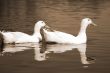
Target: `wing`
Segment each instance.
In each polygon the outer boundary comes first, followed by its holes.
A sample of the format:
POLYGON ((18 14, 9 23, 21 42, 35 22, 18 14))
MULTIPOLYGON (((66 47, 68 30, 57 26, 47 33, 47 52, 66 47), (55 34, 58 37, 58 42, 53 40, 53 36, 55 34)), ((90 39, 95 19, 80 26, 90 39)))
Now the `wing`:
POLYGON ((76 39, 75 38, 73 35, 66 33, 58 31, 50 32, 46 31, 45 34, 46 41, 50 42, 63 43, 72 43, 72 40, 76 39))

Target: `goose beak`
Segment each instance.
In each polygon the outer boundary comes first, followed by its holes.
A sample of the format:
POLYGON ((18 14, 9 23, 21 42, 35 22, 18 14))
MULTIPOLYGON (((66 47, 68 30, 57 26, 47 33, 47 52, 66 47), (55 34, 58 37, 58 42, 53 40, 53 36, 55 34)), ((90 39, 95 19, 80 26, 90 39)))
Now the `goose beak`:
POLYGON ((45 24, 44 28, 49 29, 50 29, 50 27, 46 25, 45 24))
POLYGON ((95 23, 92 23, 92 25, 97 26, 95 23))
POLYGON ((45 29, 52 32, 54 31, 52 28, 46 25, 45 24, 44 29, 45 29))

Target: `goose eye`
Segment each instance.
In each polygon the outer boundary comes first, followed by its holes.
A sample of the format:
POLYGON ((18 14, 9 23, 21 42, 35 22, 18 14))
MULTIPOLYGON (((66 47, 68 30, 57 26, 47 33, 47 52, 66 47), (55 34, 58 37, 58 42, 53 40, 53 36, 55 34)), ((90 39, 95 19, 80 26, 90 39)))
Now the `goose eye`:
POLYGON ((42 23, 43 23, 43 22, 42 21, 42 23))
POLYGON ((88 19, 88 21, 91 21, 91 19, 88 19))

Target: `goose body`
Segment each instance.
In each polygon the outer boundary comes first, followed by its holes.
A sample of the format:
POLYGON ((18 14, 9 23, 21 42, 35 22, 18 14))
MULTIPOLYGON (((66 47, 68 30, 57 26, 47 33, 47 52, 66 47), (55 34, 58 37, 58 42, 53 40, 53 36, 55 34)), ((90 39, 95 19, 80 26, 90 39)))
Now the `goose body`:
POLYGON ((85 43, 86 42, 86 36, 83 37, 85 39, 85 40, 80 39, 82 38, 81 36, 81 38, 76 37, 70 34, 58 31, 50 32, 43 30, 45 31, 45 35, 44 33, 46 41, 49 42, 63 43, 68 43, 72 44, 72 43, 76 44, 85 43))
POLYGON ((41 38, 38 37, 38 36, 40 36, 40 34, 37 35, 36 33, 36 36, 33 36, 33 35, 28 35, 29 34, 23 33, 23 32, 2 32, 3 35, 4 35, 4 41, 5 43, 28 43, 28 42, 34 42, 35 43, 35 42, 39 42, 39 41, 41 38), (36 37, 37 36, 37 37, 36 37))
POLYGON ((36 43, 37 42, 38 43, 42 38, 40 34, 40 28, 46 25, 45 24, 43 21, 39 21, 35 24, 34 31, 33 35, 29 35, 25 33, 21 32, 1 32, 4 38, 4 43, 26 43, 31 42, 34 43, 32 42, 36 43))
POLYGON ((82 44, 87 42, 86 29, 88 25, 93 24, 94 24, 90 18, 84 18, 83 20, 82 18, 81 24, 81 28, 79 34, 76 36, 74 36, 70 34, 64 32, 56 31, 57 30, 50 31, 46 29, 43 29, 44 33, 44 35, 46 42, 51 42, 60 43, 64 43, 77 44, 82 44))

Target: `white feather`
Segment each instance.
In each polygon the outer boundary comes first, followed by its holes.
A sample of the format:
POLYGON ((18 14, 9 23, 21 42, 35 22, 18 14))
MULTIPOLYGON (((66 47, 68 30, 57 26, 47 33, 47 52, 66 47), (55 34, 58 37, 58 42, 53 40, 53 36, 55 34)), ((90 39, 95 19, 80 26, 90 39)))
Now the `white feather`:
POLYGON ((43 21, 39 21, 35 24, 34 31, 33 35, 29 35, 25 33, 21 32, 1 32, 3 35, 4 39, 4 43, 22 43, 33 42, 37 42, 38 43, 42 38, 40 34, 40 31, 41 27, 45 26, 45 23, 43 21))
POLYGON ((79 34, 76 36, 74 36, 70 34, 58 31, 55 31, 55 30, 52 32, 45 29, 43 29, 44 31, 44 36, 46 41, 49 42, 63 43, 68 43, 79 44, 86 43, 87 42, 86 29, 89 24, 93 24, 92 20, 90 18, 86 18, 82 20, 81 24, 81 28, 79 34))

